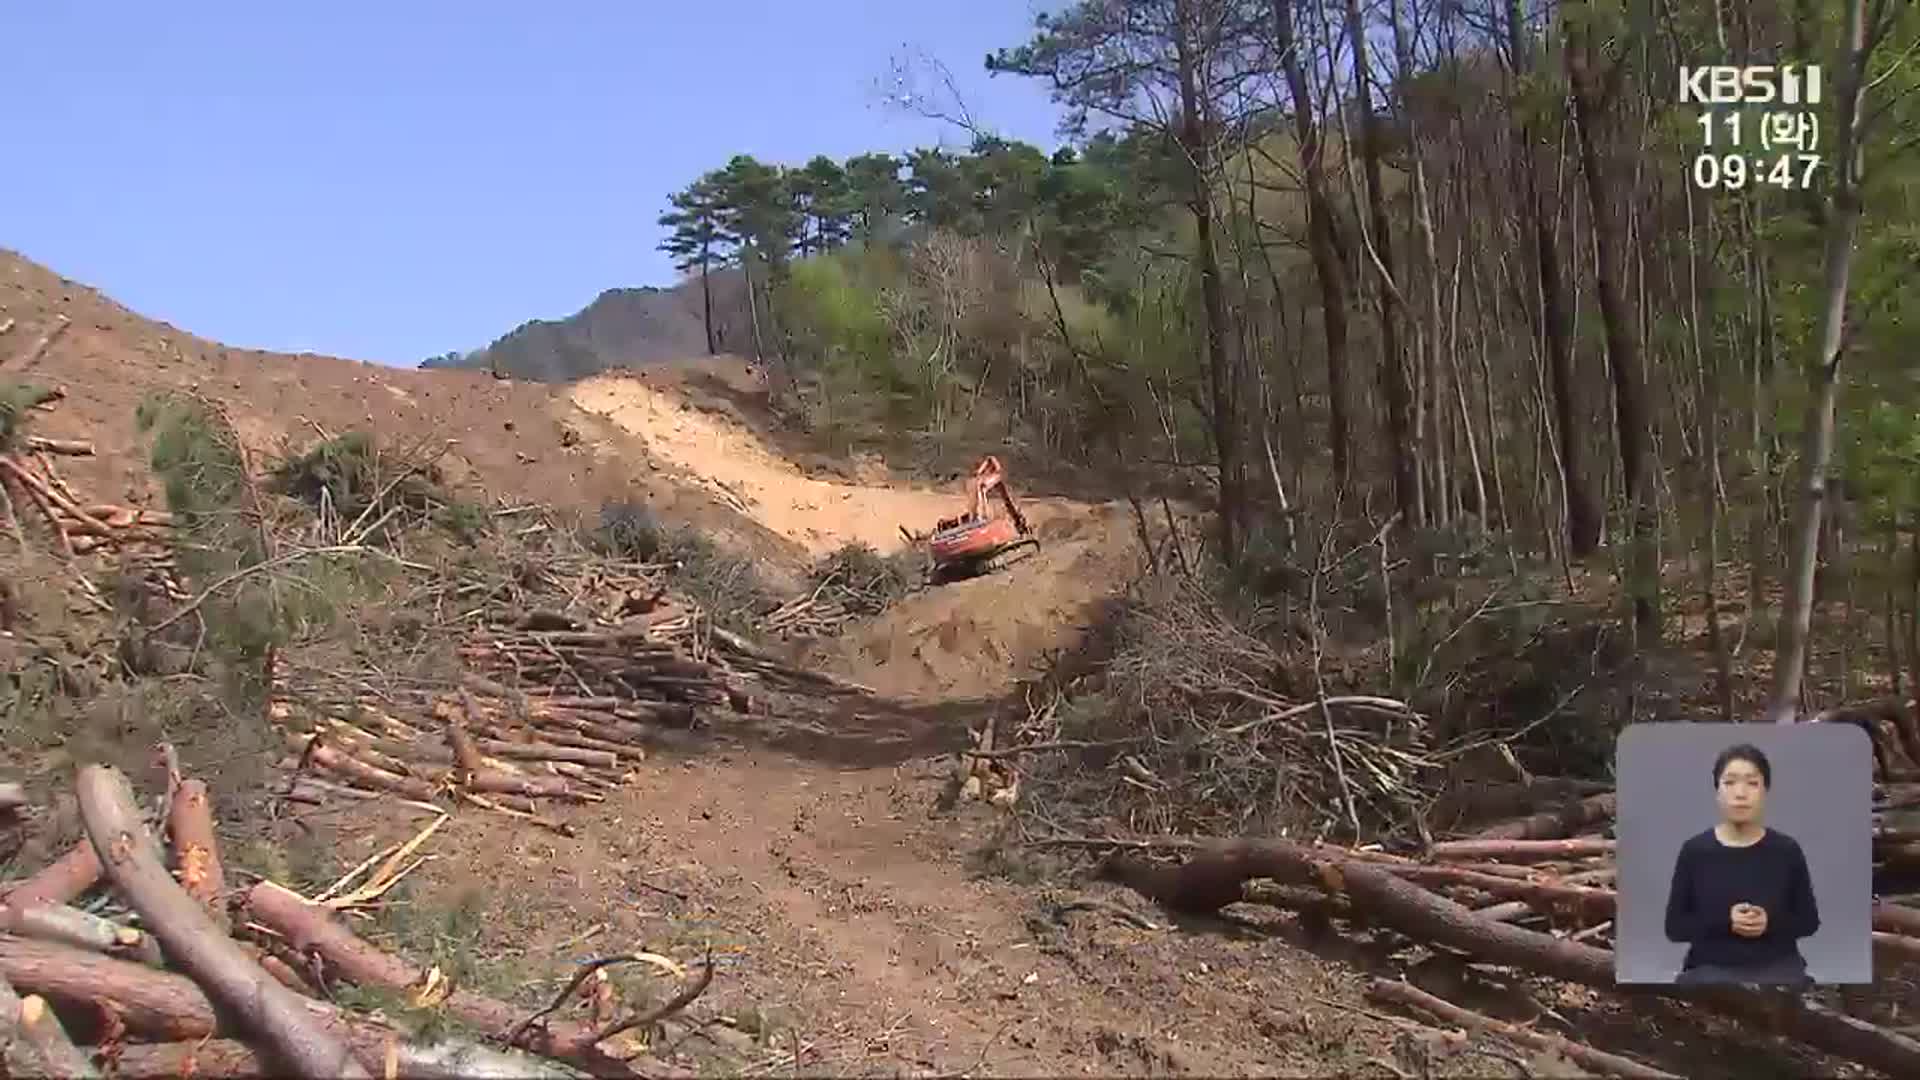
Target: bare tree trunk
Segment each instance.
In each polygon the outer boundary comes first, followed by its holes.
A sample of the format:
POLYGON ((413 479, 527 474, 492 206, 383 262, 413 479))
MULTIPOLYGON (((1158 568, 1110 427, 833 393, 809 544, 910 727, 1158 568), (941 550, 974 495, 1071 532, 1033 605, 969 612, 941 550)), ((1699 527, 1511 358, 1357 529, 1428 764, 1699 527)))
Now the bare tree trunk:
POLYGON ((1350 442, 1347 379, 1348 355, 1348 317, 1344 262, 1337 242, 1337 219, 1328 191, 1323 146, 1313 100, 1307 83, 1292 11, 1293 0, 1271 0, 1275 39, 1293 108, 1293 121, 1302 163, 1307 200, 1308 241, 1322 303, 1329 399, 1329 429, 1336 491, 1345 489, 1350 475, 1350 442))
POLYGON ((1191 0, 1175 0, 1176 38, 1182 113, 1180 139, 1188 159, 1190 211, 1194 219, 1203 309, 1206 356, 1210 380, 1212 421, 1219 469, 1219 523, 1222 557, 1230 565, 1239 561, 1244 507, 1244 460, 1240 452, 1239 381, 1227 347, 1225 301, 1214 238, 1214 217, 1210 184, 1212 168, 1210 145, 1203 124, 1199 85, 1197 23, 1191 0))
POLYGON ((1845 347, 1845 318, 1854 243, 1861 211, 1858 187, 1862 166, 1859 143, 1863 78, 1869 55, 1866 0, 1849 0, 1846 19, 1847 60, 1836 81, 1837 146, 1832 161, 1831 189, 1827 203, 1824 285, 1825 296, 1818 358, 1810 371, 1811 392, 1803 437, 1800 493, 1793 527, 1787 577, 1787 591, 1767 718, 1777 723, 1794 723, 1805 673, 1819 538, 1827 488, 1826 474, 1833 451, 1840 369, 1845 347))
MULTIPOLYGON (((1433 483, 1422 486, 1421 524, 1446 524, 1448 499, 1447 440, 1442 437, 1437 395, 1441 376, 1438 352, 1441 346, 1442 302, 1438 248, 1433 222, 1433 207, 1425 166, 1421 124, 1415 111, 1403 103, 1400 110, 1408 144, 1407 157, 1411 168, 1412 196, 1408 210, 1414 231, 1420 241, 1425 271, 1427 323, 1424 333, 1416 332, 1416 407, 1412 451, 1417 463, 1432 468, 1433 483)), ((1403 84, 1416 77, 1413 49, 1403 18, 1402 0, 1390 0, 1387 8, 1398 78, 1403 84)))
MULTIPOLYGON (((1906 699, 1903 690, 1903 656, 1902 643, 1898 627, 1899 622, 1897 598, 1898 567, 1900 554, 1897 509, 1890 516, 1886 527, 1882 598, 1884 613, 1884 629, 1887 645, 1886 667, 1891 697, 1903 706, 1906 699)), ((1915 764, 1920 764, 1920 759, 1916 759, 1915 764)))
POLYGON ((1632 624, 1641 648, 1660 640, 1660 582, 1655 539, 1657 511, 1648 439, 1651 419, 1645 400, 1640 346, 1621 279, 1625 266, 1624 224, 1611 185, 1616 182, 1604 154, 1602 122, 1614 108, 1623 76, 1623 61, 1615 61, 1604 77, 1593 69, 1591 42, 1568 40, 1566 59, 1595 247, 1596 281, 1614 397, 1615 426, 1622 468, 1623 494, 1628 505, 1630 542, 1626 575, 1632 606, 1632 624))
POLYGON ((749 304, 750 322, 756 362, 764 363, 764 346, 759 317, 758 301, 751 266, 753 255, 752 251, 742 252, 740 263, 749 304))
MULTIPOLYGON (((1688 229, 1687 260, 1691 342, 1699 378, 1699 399, 1695 409, 1705 436, 1700 488, 1706 516, 1705 539, 1704 607, 1707 621, 1707 642, 1715 668, 1717 704, 1722 722, 1731 723, 1734 719, 1731 661, 1721 623, 1721 610, 1718 595, 1718 566, 1720 555, 1720 491, 1722 486, 1720 426, 1720 360, 1717 350, 1711 363, 1707 362, 1700 329, 1703 322, 1711 329, 1715 322, 1711 307, 1704 307, 1698 283, 1699 251, 1695 230, 1695 202, 1691 186, 1684 188, 1688 229)), ((1711 234, 1712 212, 1710 203, 1706 211, 1711 234)))
POLYGON ((1364 23, 1357 0, 1345 0, 1345 23, 1351 57, 1355 93, 1361 108, 1361 149, 1368 207, 1369 236, 1365 237, 1381 281, 1378 303, 1382 340, 1379 380, 1387 406, 1388 439, 1394 482, 1395 504, 1406 527, 1416 528, 1426 523, 1416 464, 1419 458, 1412 426, 1412 406, 1396 305, 1404 301, 1395 273, 1391 231, 1380 163, 1381 125, 1372 101, 1371 76, 1364 23))
MULTIPOLYGON (((1539 163, 1534 146, 1536 136, 1521 107, 1512 110, 1520 118, 1513 137, 1532 228, 1534 253, 1541 294, 1540 331, 1550 364, 1558 445, 1558 460, 1566 497, 1566 522, 1570 557, 1583 559, 1598 550, 1603 516, 1587 475, 1585 440, 1578 436, 1580 426, 1571 315, 1562 274, 1553 218, 1541 187, 1539 163)), ((1532 70, 1533 45, 1525 27, 1520 0, 1509 0, 1506 14, 1508 46, 1515 74, 1523 76, 1532 70)))
POLYGON ((700 263, 703 306, 703 318, 707 347, 709 356, 717 355, 718 351, 713 316, 713 303, 710 278, 710 270, 711 256, 706 246, 703 245, 700 263))

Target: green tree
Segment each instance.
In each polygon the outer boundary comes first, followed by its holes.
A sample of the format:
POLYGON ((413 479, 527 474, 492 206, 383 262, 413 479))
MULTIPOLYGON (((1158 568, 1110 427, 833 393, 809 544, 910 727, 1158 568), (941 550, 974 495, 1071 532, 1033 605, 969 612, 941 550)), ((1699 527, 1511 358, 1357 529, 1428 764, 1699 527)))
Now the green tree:
POLYGON ((770 302, 773 291, 785 273, 798 223, 786 171, 746 155, 735 155, 725 167, 712 175, 721 226, 745 277, 756 358, 765 358, 767 328, 762 326, 761 313, 770 302))
POLYGON ((674 265, 682 274, 698 270, 702 287, 703 314, 708 353, 712 355, 718 352, 714 320, 710 273, 721 253, 719 249, 727 239, 723 228, 719 186, 713 174, 708 174, 684 190, 668 197, 672 209, 660 216, 657 223, 672 230, 659 247, 675 260, 674 265))
POLYGON ((803 168, 788 172, 787 178, 799 224, 796 247, 802 256, 831 250, 844 244, 851 232, 852 200, 847 174, 840 164, 823 155, 815 155, 803 168))
POLYGON ((934 229, 948 229, 970 235, 980 233, 981 223, 975 200, 973 180, 963 158, 953 152, 938 148, 918 148, 908 153, 905 208, 908 217, 917 224, 934 229))
POLYGON ((844 166, 851 231, 864 240, 870 240, 884 229, 905 210, 907 203, 907 188, 900 176, 901 160, 889 154, 869 153, 850 158, 844 166))
POLYGON ((990 137, 979 137, 974 143, 971 154, 960 160, 961 171, 971 190, 973 219, 986 234, 1007 235, 1028 226, 1039 205, 1040 194, 1050 163, 1043 153, 1029 144, 990 137))

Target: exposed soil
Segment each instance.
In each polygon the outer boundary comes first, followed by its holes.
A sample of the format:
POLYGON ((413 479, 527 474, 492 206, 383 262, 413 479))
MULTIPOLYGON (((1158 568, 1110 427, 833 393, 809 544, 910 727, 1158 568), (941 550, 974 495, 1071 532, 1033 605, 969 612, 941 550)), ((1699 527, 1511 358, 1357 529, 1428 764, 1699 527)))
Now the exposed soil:
POLYGON ((693 524, 774 564, 797 565, 798 549, 701 492, 668 480, 642 440, 572 405, 563 386, 498 380, 479 372, 405 370, 310 354, 292 355, 228 348, 134 313, 87 287, 0 248, 0 325, 14 324, 0 339, 0 378, 66 388, 66 398, 33 422, 36 434, 91 440, 97 456, 62 460, 62 472, 93 499, 157 506, 160 501, 134 415, 140 402, 155 391, 198 391, 224 406, 250 450, 264 458, 354 429, 373 431, 389 447, 449 446, 440 463, 450 482, 507 502, 538 502, 591 512, 612 499, 645 499, 671 520, 693 524), (37 343, 64 318, 69 325, 40 356, 29 358, 37 343))
POLYGON ((721 966, 704 1011, 765 1035, 747 1053, 773 1069, 810 1075, 1355 1074, 1389 1075, 1369 1062, 1391 1058, 1400 1026, 1353 1009, 1360 976, 1265 931, 1216 926, 1186 935, 1123 894, 1112 898, 1145 914, 1160 929, 1142 930, 1099 910, 1053 914, 1061 895, 978 875, 970 854, 989 839, 994 817, 984 810, 953 819, 930 813, 945 774, 928 763, 834 771, 782 755, 743 750, 698 760, 658 762, 621 801, 573 815, 582 835, 570 840, 476 817, 458 820, 435 841, 436 849, 489 852, 484 864, 449 856, 429 865, 419 899, 441 906, 484 895, 486 936, 496 961, 530 975, 557 971, 578 959, 641 947, 689 958, 710 942, 721 966), (559 946, 600 924, 606 928, 588 941, 559 946))

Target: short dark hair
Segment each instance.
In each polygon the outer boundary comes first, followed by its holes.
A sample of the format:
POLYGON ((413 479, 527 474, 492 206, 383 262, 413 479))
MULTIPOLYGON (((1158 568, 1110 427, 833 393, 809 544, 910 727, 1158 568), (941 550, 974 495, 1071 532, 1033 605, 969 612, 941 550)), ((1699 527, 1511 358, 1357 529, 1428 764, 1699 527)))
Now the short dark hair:
POLYGON ((1766 755, 1756 746, 1743 743, 1726 748, 1716 757, 1713 767, 1713 781, 1716 788, 1727 765, 1736 760, 1745 761, 1753 765, 1761 775, 1764 787, 1771 787, 1771 772, 1770 763, 1766 755))

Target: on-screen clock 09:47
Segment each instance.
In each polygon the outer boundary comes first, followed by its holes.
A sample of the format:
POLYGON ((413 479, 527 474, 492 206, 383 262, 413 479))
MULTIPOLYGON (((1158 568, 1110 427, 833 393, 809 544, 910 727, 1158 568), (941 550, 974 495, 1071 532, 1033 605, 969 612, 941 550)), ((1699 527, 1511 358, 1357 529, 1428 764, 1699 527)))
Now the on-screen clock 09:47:
POLYGON ((1785 189, 1804 189, 1810 187, 1821 161, 1817 154, 1782 154, 1771 156, 1748 156, 1736 153, 1722 155, 1702 153, 1694 159, 1691 171, 1694 187, 1703 190, 1738 190, 1763 184, 1785 189))

